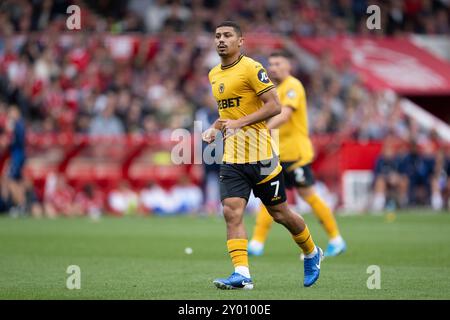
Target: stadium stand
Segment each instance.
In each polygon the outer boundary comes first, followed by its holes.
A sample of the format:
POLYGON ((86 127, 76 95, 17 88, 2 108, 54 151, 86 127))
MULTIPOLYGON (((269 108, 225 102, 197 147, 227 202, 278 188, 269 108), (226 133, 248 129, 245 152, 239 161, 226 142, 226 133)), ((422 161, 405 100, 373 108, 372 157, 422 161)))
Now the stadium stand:
MULTIPOLYGON (((203 168, 189 165, 178 166, 170 163, 170 132, 181 127, 193 131, 193 123, 202 112, 211 113, 212 100, 207 75, 210 68, 219 62, 210 41, 210 32, 218 20, 236 19, 245 30, 253 30, 247 37, 245 53, 266 64, 269 51, 282 47, 295 47, 309 52, 316 62, 314 68, 306 69, 300 55, 295 63, 295 73, 304 83, 308 97, 310 124, 317 155, 314 165, 319 180, 323 181, 340 196, 342 205, 355 199, 346 199, 346 183, 342 181, 344 172, 351 170, 373 170, 384 140, 393 137, 402 145, 409 145, 409 141, 416 141, 422 146, 432 145, 435 151, 448 144, 439 132, 418 122, 416 118, 403 110, 401 96, 382 90, 375 90, 366 84, 373 78, 363 78, 361 71, 348 61, 336 62, 332 51, 322 50, 315 53, 304 41, 353 35, 375 39, 406 36, 410 34, 437 35, 450 33, 448 1, 371 1, 381 8, 383 16, 381 30, 367 30, 365 23, 367 1, 257 1, 156 1, 70 1, 66 0, 18 1, 5 0, 0 6, 0 124, 5 123, 7 110, 15 104, 19 107, 27 122, 28 160, 24 173, 33 180, 38 199, 44 199, 45 178, 52 172, 63 173, 70 185, 78 192, 91 180, 106 194, 126 179, 137 192, 151 181, 167 189, 177 185, 179 176, 187 174, 197 184, 202 184, 203 168), (66 9, 70 4, 80 5, 82 14, 82 31, 68 32, 65 25, 66 9)), ((442 174, 448 158, 427 180, 427 195, 416 202, 413 196, 407 205, 416 204, 430 205, 438 190, 445 190, 448 179, 442 174)), ((6 169, 6 143, 2 143, 0 167, 6 169)), ((2 140, 6 140, 6 133, 0 132, 2 140)), ((402 158, 403 154, 398 147, 397 156, 402 158)), ((446 206, 444 201, 435 208, 446 206)))

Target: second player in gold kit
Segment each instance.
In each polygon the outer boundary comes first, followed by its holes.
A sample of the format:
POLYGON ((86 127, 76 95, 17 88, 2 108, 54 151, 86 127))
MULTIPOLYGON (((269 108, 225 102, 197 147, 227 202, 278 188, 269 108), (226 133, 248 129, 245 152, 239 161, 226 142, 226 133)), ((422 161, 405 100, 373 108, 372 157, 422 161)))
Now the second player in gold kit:
POLYGON ((294 167, 302 166, 312 162, 314 156, 312 143, 309 138, 307 111, 305 92, 303 86, 299 80, 290 75, 278 85, 277 90, 282 106, 288 106, 292 111, 289 119, 279 127, 279 146, 280 160, 284 162, 294 162, 294 167))
MULTIPOLYGON (((323 226, 329 238, 329 242, 324 256, 336 256, 346 250, 346 244, 339 231, 334 215, 329 207, 314 190, 314 177, 311 167, 314 156, 313 146, 309 137, 307 106, 305 91, 301 82, 290 74, 291 67, 288 55, 284 52, 275 52, 269 58, 269 75, 277 85, 277 91, 282 107, 282 112, 268 121, 268 129, 278 129, 280 159, 287 188, 295 188, 300 196, 311 206, 312 210, 323 226)), ((273 220, 264 205, 261 205, 256 221, 252 239, 249 244, 249 253, 253 255, 262 255, 265 243, 273 220)))

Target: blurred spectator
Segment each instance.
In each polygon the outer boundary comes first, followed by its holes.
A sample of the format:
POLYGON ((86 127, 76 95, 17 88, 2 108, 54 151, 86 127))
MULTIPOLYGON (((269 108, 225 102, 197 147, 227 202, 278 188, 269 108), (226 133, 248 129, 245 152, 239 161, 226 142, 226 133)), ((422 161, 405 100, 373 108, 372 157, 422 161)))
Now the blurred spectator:
POLYGON ((93 119, 90 125, 89 133, 91 135, 118 136, 124 134, 124 129, 122 124, 118 118, 114 115, 115 107, 114 102, 115 96, 111 96, 113 97, 108 97, 107 105, 103 109, 100 114, 93 119))
POLYGON ((372 209, 376 212, 384 210, 387 203, 390 210, 394 210, 393 209, 400 206, 405 206, 407 201, 407 181, 400 176, 400 171, 401 161, 396 153, 395 144, 391 141, 386 141, 383 146, 382 152, 376 161, 374 172, 374 195, 372 209))
POLYGON ((26 207, 25 211, 29 213, 35 218, 39 218, 43 217, 44 213, 44 210, 38 198, 33 184, 31 180, 27 178, 26 178, 24 182, 25 189, 26 207))
POLYGON ((199 212, 202 206, 203 202, 203 194, 201 188, 191 182, 188 176, 181 176, 177 184, 171 188, 171 198, 173 202, 177 204, 177 205, 174 211, 178 213, 192 213, 199 212))
POLYGON ((74 192, 73 188, 68 185, 63 175, 59 174, 52 173, 47 176, 45 187, 44 198, 43 207, 44 205, 44 213, 46 217, 53 218, 62 215, 67 217, 77 215, 73 204, 74 196, 74 192))
POLYGON ((443 190, 443 196, 445 200, 446 209, 450 212, 450 148, 447 148, 447 153, 445 157, 444 166, 444 173, 442 177, 440 187, 441 185, 441 190, 443 190))
POLYGON ((6 176, 1 175, 0 178, 0 214, 8 212, 11 206, 9 192, 7 185, 6 176))
POLYGON ((387 35, 391 35, 401 30, 404 30, 406 26, 406 20, 407 18, 405 14, 404 5, 404 1, 400 0, 392 0, 391 3, 388 13, 387 31, 386 29, 387 35))
POLYGON ((138 201, 139 199, 137 193, 131 189, 130 185, 127 180, 122 180, 119 184, 118 188, 111 191, 108 196, 108 205, 115 214, 125 215, 132 214, 136 214, 138 209, 138 201))
POLYGON ((167 5, 167 1, 161 0, 154 0, 146 10, 147 13, 145 17, 145 22, 146 28, 148 32, 153 33, 157 32, 161 29, 164 24, 166 18, 169 14, 169 6, 167 5))
POLYGON ((155 183, 151 182, 140 192, 140 201, 145 212, 161 215, 166 215, 178 213, 186 214, 187 213, 199 212, 201 210, 203 202, 203 192, 199 187, 191 182, 189 176, 182 176, 177 183, 169 190, 164 190, 162 187, 155 183))
POLYGON ((90 217, 94 219, 98 219, 102 214, 104 209, 103 204, 103 196, 101 191, 91 183, 84 185, 82 189, 76 193, 74 200, 74 211, 81 215, 85 215, 90 217))
POLYGON ((438 211, 444 209, 444 195, 446 191, 447 183, 447 161, 444 150, 437 150, 435 160, 434 174, 431 181, 431 205, 434 210, 438 211))
POLYGON ((429 204, 429 200, 431 195, 431 181, 433 177, 435 165, 435 159, 429 155, 422 153, 415 141, 411 141, 409 147, 407 154, 402 158, 400 166, 400 172, 401 178, 406 182, 404 182, 408 187, 408 205, 424 205, 429 204))
POLYGON ((175 208, 174 204, 171 200, 169 194, 162 188, 157 184, 153 182, 149 182, 146 187, 141 190, 140 195, 140 202, 145 212, 150 213, 159 214, 172 213, 175 208))

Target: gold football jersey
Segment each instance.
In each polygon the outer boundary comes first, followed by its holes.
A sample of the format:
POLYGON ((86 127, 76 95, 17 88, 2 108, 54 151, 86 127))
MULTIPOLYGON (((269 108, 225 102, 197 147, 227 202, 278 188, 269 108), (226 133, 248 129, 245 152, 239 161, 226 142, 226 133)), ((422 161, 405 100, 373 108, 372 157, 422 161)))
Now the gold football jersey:
POLYGON ((277 87, 277 92, 283 107, 287 106, 292 108, 293 112, 290 118, 287 122, 280 126, 279 131, 279 143, 280 161, 287 162, 293 161, 297 162, 297 166, 302 166, 308 164, 313 160, 314 154, 313 147, 309 135, 307 108, 307 104, 304 87, 300 81, 293 76, 289 76, 280 83, 277 87))
MULTIPOLYGON (((241 55, 238 60, 228 66, 217 65, 209 72, 209 80, 212 87, 212 92, 217 103, 219 114, 221 119, 239 119, 256 111, 264 105, 259 96, 275 87, 270 80, 266 71, 260 63, 246 56, 241 55)), ((265 121, 262 121, 251 125, 246 126, 239 130, 234 134, 225 139, 223 161, 227 163, 251 163, 263 160, 271 159, 274 155, 273 142, 265 121)))

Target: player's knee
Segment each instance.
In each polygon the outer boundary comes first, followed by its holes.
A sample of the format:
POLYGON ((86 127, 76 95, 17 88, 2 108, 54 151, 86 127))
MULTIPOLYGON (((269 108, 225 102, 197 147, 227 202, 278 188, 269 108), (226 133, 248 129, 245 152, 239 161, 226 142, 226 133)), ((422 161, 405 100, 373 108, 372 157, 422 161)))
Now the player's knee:
POLYGON ((228 205, 224 205, 223 208, 223 213, 227 224, 238 224, 242 222, 242 214, 241 210, 238 209, 228 205))
POLYGON ((285 225, 287 220, 286 217, 280 214, 281 215, 277 215, 274 217, 274 221, 279 224, 285 225))
POLYGON ((275 222, 283 225, 286 223, 287 219, 287 213, 282 210, 278 208, 271 208, 270 211, 269 211, 275 222))

